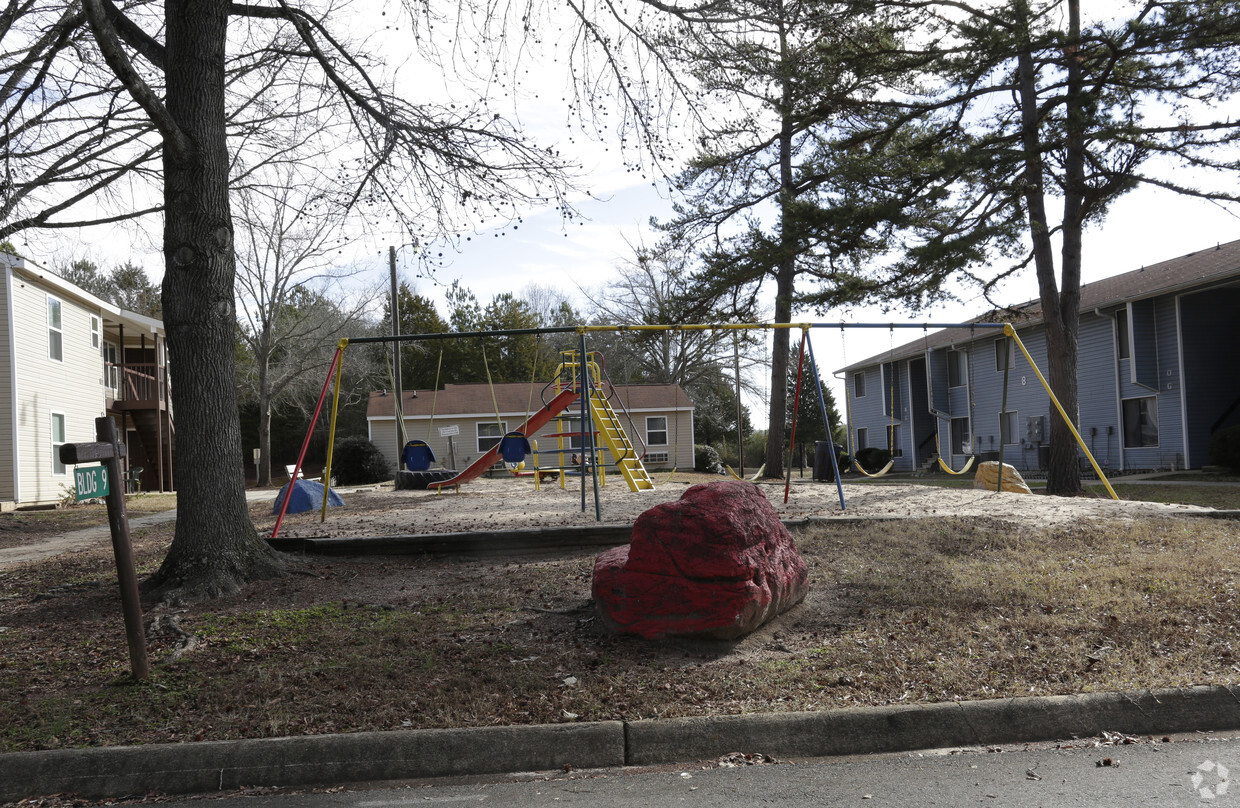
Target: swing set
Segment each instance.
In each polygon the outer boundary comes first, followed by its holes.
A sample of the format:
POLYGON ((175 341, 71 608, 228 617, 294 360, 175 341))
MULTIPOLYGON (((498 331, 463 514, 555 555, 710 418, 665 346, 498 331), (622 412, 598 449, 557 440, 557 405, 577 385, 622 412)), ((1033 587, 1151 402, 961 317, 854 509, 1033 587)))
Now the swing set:
MULTIPOLYGON (((641 456, 628 440, 602 386, 602 366, 586 348, 586 335, 592 332, 798 329, 802 330, 790 440, 794 446, 805 361, 808 354, 821 414, 828 436, 834 434, 822 393, 818 369, 809 335, 814 328, 841 328, 841 339, 846 328, 912 328, 969 328, 971 336, 977 328, 1000 329, 1019 349, 1112 498, 1119 499, 1011 324, 997 323, 940 324, 924 323, 782 323, 778 324, 712 324, 575 326, 478 332, 458 332, 340 339, 328 371, 294 470, 294 480, 300 470, 334 375, 335 379, 324 480, 330 480, 344 353, 350 344, 377 343, 569 333, 576 333, 581 341, 573 361, 562 361, 549 388, 556 394, 537 411, 531 413, 533 378, 526 420, 518 430, 508 431, 490 451, 450 479, 431 485, 437 490, 458 485, 483 473, 502 457, 518 471, 525 457, 537 452, 529 438, 540 428, 561 414, 574 402, 580 402, 580 435, 584 443, 579 469, 582 480, 582 510, 586 510, 586 477, 592 478, 597 521, 602 521, 599 493, 599 464, 586 461, 603 447, 596 446, 595 439, 600 436, 634 492, 655 487, 641 463, 641 456)), ((426 440, 409 440, 404 446, 401 459, 411 468, 435 463, 433 451, 426 440)), ((855 459, 850 396, 845 394, 851 465, 867 477, 885 476, 894 466, 893 458, 878 472, 866 472, 855 459)), ((896 426, 897 365, 891 360, 886 393, 892 428, 896 426)), ((830 453, 841 509, 846 508, 836 454, 830 453)), ((290 498, 286 497, 271 534, 277 538, 290 498)), ((1005 362, 1002 412, 1006 410, 1010 358, 1005 362)), ((951 474, 965 474, 973 463, 972 455, 960 471, 951 470, 939 457, 939 464, 951 474)), ((330 485, 325 483, 321 519, 325 521, 330 485)), ((999 448, 1000 474, 998 489, 1002 490, 1003 443, 999 448)), ((791 480, 790 463, 783 498, 787 503, 791 480)), ((936 411, 935 435, 937 448, 939 415, 936 411)), ((562 456, 564 434, 558 434, 562 456)), ((432 404, 432 425, 438 390, 432 404)), ((533 473, 537 484, 538 468, 533 473)))

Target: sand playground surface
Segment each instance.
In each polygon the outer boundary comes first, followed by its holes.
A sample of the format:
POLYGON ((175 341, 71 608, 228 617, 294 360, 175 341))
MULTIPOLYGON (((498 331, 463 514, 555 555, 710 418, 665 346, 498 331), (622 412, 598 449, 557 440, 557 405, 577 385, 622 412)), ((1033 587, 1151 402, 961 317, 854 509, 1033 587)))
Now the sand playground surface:
MULTIPOLYGON (((538 491, 530 478, 499 478, 471 480, 457 492, 396 491, 389 487, 344 493, 345 507, 330 508, 323 523, 318 510, 286 516, 280 531, 281 537, 356 536, 393 536, 597 524, 593 486, 587 484, 583 501, 580 479, 574 479, 562 490, 557 483, 545 482, 538 491)), ((1211 509, 1194 506, 1082 497, 1067 498, 1033 494, 1000 493, 905 483, 843 483, 845 508, 841 508, 836 485, 794 478, 785 504, 783 483, 756 483, 784 520, 985 516, 1026 524, 1054 525, 1076 520, 1121 519, 1199 514, 1211 509)), ((643 512, 657 504, 679 498, 690 485, 721 478, 698 474, 680 474, 668 481, 656 475, 656 489, 632 493, 620 476, 610 476, 598 492, 603 524, 630 524, 643 512)), ((273 517, 258 526, 269 536, 273 517)))

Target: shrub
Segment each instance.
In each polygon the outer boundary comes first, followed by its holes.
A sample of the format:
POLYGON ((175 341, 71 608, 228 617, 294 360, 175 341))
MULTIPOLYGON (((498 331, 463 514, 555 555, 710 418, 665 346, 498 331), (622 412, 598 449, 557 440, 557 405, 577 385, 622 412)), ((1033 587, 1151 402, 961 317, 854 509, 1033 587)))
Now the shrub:
POLYGON ((888 450, 875 447, 868 447, 858 450, 855 454, 856 462, 868 473, 875 473, 882 469, 892 457, 888 450))
POLYGON ((339 485, 350 485, 376 483, 392 479, 392 471, 384 455, 372 442, 363 437, 354 436, 345 438, 339 441, 333 453, 332 471, 339 485))
POLYGON ((1240 424, 1219 430, 1211 437, 1209 449, 1210 457, 1213 464, 1240 471, 1240 424))
POLYGON ((713 446, 707 445, 695 445, 694 450, 695 463, 694 464, 695 471, 716 474, 721 473, 723 471, 719 455, 717 451, 713 446))

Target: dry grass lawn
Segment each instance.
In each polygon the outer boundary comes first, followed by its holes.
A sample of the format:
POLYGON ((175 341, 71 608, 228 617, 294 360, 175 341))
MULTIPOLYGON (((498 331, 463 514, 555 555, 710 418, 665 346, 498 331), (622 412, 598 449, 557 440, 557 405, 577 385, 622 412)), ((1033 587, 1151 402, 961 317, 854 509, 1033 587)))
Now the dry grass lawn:
MULTIPOLYGON (((357 731, 742 713, 1240 682, 1235 640, 1240 634, 1236 589, 1240 523, 1195 518, 1080 520, 1042 528, 988 516, 818 524, 795 537, 811 571, 811 594, 805 603, 739 643, 650 642, 605 634, 588 604, 594 552, 562 558, 290 558, 287 578, 254 584, 236 598, 174 610, 158 606, 147 611, 154 673, 147 683, 130 682, 111 555, 101 547, 0 570, 0 751, 357 731)), ((141 573, 154 570, 171 536, 171 524, 134 532, 141 573)))

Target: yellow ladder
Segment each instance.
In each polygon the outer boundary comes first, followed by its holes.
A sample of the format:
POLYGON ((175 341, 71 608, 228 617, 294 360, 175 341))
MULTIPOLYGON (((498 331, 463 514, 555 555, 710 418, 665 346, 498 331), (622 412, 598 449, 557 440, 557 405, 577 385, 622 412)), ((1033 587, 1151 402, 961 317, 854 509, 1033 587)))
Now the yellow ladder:
POLYGON ((607 447, 632 491, 649 490, 654 489, 655 485, 645 469, 633 446, 624 432, 616 415, 607 398, 597 386, 591 386, 589 404, 592 421, 605 446, 607 447))

